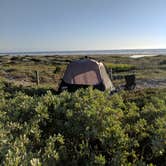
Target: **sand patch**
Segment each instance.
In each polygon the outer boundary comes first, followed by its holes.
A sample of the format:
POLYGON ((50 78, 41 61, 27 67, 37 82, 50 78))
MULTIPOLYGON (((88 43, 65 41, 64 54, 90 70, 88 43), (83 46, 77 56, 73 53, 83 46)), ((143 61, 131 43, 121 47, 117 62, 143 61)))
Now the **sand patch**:
POLYGON ((156 56, 158 55, 150 54, 144 54, 146 55, 140 54, 142 55, 131 55, 130 58, 136 58, 149 57, 156 56))

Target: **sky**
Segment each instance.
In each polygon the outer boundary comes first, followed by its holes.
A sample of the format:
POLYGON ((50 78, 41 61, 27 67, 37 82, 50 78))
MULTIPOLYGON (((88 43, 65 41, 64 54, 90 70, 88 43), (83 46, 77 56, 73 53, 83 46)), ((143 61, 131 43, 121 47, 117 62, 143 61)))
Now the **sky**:
POLYGON ((76 50, 100 50, 123 49, 135 49, 158 48, 166 48, 166 0, 0 0, 0 52, 21 51, 53 51, 76 50))

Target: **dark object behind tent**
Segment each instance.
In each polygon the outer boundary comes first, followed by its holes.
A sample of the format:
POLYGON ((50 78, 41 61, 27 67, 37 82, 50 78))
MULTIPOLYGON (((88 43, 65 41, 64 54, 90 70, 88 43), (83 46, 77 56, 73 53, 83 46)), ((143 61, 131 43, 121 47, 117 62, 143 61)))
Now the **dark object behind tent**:
POLYGON ((129 75, 125 76, 126 83, 125 88, 127 90, 133 90, 136 86, 136 84, 135 79, 136 81, 135 76, 133 73, 133 75, 129 75))

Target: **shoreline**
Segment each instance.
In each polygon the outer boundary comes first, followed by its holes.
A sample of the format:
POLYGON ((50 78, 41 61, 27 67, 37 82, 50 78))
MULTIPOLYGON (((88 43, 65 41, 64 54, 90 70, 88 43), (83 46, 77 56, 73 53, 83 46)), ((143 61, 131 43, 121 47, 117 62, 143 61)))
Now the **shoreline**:
POLYGON ((166 55, 166 49, 121 49, 117 50, 82 50, 64 51, 22 51, 12 52, 8 51, 4 52, 0 52, 0 56, 6 55, 15 56, 15 55, 19 56, 30 55, 28 56, 37 55, 46 55, 62 56, 79 55, 84 55, 82 56, 91 55, 106 55, 104 56, 111 55, 126 55, 130 56, 135 55, 166 55))

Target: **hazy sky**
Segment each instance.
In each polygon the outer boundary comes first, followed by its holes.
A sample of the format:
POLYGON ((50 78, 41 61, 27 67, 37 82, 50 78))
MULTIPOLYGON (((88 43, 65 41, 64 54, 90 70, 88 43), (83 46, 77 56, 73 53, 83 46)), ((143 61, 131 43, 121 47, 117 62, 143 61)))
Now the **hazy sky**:
POLYGON ((0 52, 9 51, 36 51, 71 50, 87 50, 110 49, 154 48, 166 48, 166 0, 0 0, 0 52))

